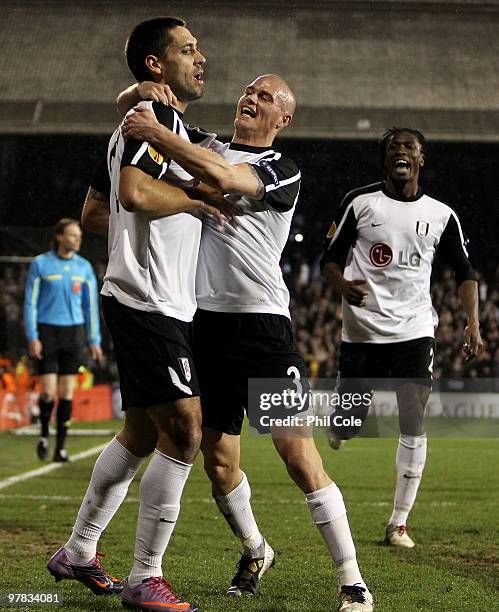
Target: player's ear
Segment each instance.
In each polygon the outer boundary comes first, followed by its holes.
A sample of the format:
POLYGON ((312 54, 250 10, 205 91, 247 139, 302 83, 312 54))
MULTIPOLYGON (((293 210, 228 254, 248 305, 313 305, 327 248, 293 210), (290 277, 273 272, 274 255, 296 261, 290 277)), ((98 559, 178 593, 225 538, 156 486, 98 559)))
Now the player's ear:
POLYGON ((420 160, 420 167, 423 167, 425 162, 425 157, 424 153, 421 153, 420 160))
POLYGON ((281 116, 281 118, 276 126, 277 130, 283 128, 287 126, 291 123, 292 119, 292 115, 288 113, 286 113, 281 116))
POLYGON ((160 61, 156 56, 152 55, 147 55, 145 59, 145 63, 147 68, 153 76, 160 77, 162 76, 162 67, 160 61))

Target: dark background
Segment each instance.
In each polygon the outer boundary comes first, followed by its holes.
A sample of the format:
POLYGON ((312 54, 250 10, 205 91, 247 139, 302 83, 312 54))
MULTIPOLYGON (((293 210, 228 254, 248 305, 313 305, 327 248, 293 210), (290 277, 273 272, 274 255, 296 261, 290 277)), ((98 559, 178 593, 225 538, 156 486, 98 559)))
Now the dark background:
MULTIPOLYGON (((0 238, 0 255, 34 255, 47 246, 43 243, 56 221, 63 216, 79 218, 83 201, 95 168, 106 151, 108 137, 100 135, 66 135, 5 135, 0 137, 0 225, 3 229, 0 238), (31 233, 29 240, 22 240, 23 233, 19 226, 39 229, 31 233)), ((436 142, 428 145, 427 159, 422 178, 425 190, 452 206, 459 215, 464 231, 470 240, 470 250, 474 263, 487 277, 495 268, 498 221, 496 186, 499 163, 499 144, 481 143, 436 142)), ((349 141, 289 140, 278 142, 278 150, 296 160, 303 174, 301 194, 293 225, 292 235, 299 230, 304 236, 303 243, 292 242, 292 251, 288 246, 287 257, 299 253, 310 259, 317 254, 334 212, 344 194, 353 188, 380 180, 376 141, 349 141)), ((81 254, 101 260, 105 249, 102 242, 89 237, 81 254)))

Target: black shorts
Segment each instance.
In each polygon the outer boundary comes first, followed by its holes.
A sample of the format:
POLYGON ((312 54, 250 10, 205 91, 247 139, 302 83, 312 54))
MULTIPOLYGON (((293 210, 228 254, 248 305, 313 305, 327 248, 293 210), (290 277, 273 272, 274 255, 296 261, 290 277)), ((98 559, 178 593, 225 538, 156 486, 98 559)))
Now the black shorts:
POLYGON ((201 401, 203 416, 203 426, 232 435, 239 435, 242 428, 245 410, 248 406, 248 378, 293 379, 306 377, 306 367, 302 357, 297 348, 290 320, 286 316, 263 313, 222 313, 203 310, 198 310, 194 318, 194 341, 196 365, 199 377, 202 396, 201 401))
POLYGON ((403 342, 378 344, 368 343, 356 343, 342 342, 339 363, 340 379, 391 379, 416 381, 431 387, 434 353, 434 338, 424 337, 403 342))
POLYGON ((37 360, 38 374, 42 375, 46 374, 71 375, 77 374, 80 367, 85 361, 86 334, 84 325, 68 326, 59 326, 39 323, 38 326, 39 339, 42 344, 42 360, 37 360))
POLYGON ((125 306, 112 297, 102 296, 103 314, 113 340, 114 351, 119 374, 123 410, 132 407, 148 407, 199 395, 199 387, 191 348, 192 334, 192 323, 185 322, 157 313, 146 312, 125 306))

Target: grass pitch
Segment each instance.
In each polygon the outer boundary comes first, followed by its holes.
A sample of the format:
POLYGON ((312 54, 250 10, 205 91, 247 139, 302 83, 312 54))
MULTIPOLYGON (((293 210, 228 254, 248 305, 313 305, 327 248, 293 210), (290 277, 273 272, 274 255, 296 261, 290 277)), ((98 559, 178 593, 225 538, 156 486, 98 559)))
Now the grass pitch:
MULTIPOLYGON (((499 530, 499 446, 496 439, 430 439, 428 459, 418 500, 409 520, 417 546, 414 550, 391 549, 382 545, 385 523, 391 512, 395 473, 396 439, 356 439, 339 451, 330 450, 324 439, 317 439, 327 471, 343 491, 362 570, 375 598, 376 610, 385 612, 499 610, 498 534, 499 530)), ((242 463, 252 486, 254 511, 261 530, 277 552, 277 564, 262 581, 261 594, 253 599, 229 599, 223 596, 233 575, 240 546, 211 500, 210 489, 199 458, 186 486, 180 518, 164 562, 164 572, 177 593, 198 604, 201 612, 249 611, 262 612, 333 611, 337 606, 336 582, 329 555, 309 517, 301 492, 292 484, 268 437, 255 437, 246 433, 243 440, 242 463)), ((49 556, 67 540, 90 476, 95 456, 63 466, 55 471, 0 489, 0 592, 63 591, 64 610, 79 611, 122 610, 119 597, 96 597, 78 582, 66 581, 56 584, 45 568, 49 556)), ((126 576, 132 560, 137 512, 139 475, 130 487, 129 495, 102 538, 99 547, 107 556, 103 563, 113 575, 126 576)), ((0 480, 41 466, 35 454, 36 438, 1 433, 0 438, 0 480)), ((69 438, 68 449, 73 454, 106 442, 102 437, 69 438)))

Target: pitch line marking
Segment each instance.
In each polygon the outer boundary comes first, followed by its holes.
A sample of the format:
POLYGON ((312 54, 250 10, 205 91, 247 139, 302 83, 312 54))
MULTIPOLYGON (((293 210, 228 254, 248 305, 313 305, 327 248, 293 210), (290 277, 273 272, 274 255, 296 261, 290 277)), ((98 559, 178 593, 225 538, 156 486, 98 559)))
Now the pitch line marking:
MULTIPOLYGON (((0 481, 0 490, 20 482, 43 475, 60 468, 65 464, 55 462, 37 469, 33 470, 9 477, 0 481)), ((108 443, 99 445, 71 456, 71 463, 89 457, 98 453, 104 449, 108 443)))
MULTIPOLYGON (((75 496, 51 495, 10 494, 0 494, 0 499, 11 499, 41 501, 63 501, 76 502, 81 501, 81 497, 75 496)), ((364 501, 355 503, 356 506, 384 507, 391 506, 393 502, 383 501, 364 501)), ((188 504, 197 503, 214 504, 213 498, 197 498, 188 496, 182 500, 181 504, 188 504)), ((458 502, 446 501, 433 501, 428 504, 432 507, 439 507, 456 506, 458 502)), ((305 501, 297 500, 286 501, 282 500, 280 501, 273 501, 271 505, 304 505, 305 501)), ((141 499, 131 496, 127 496, 123 503, 138 503, 141 499)), ((251 503, 255 505, 268 505, 270 502, 263 500, 255 500, 251 503)))

